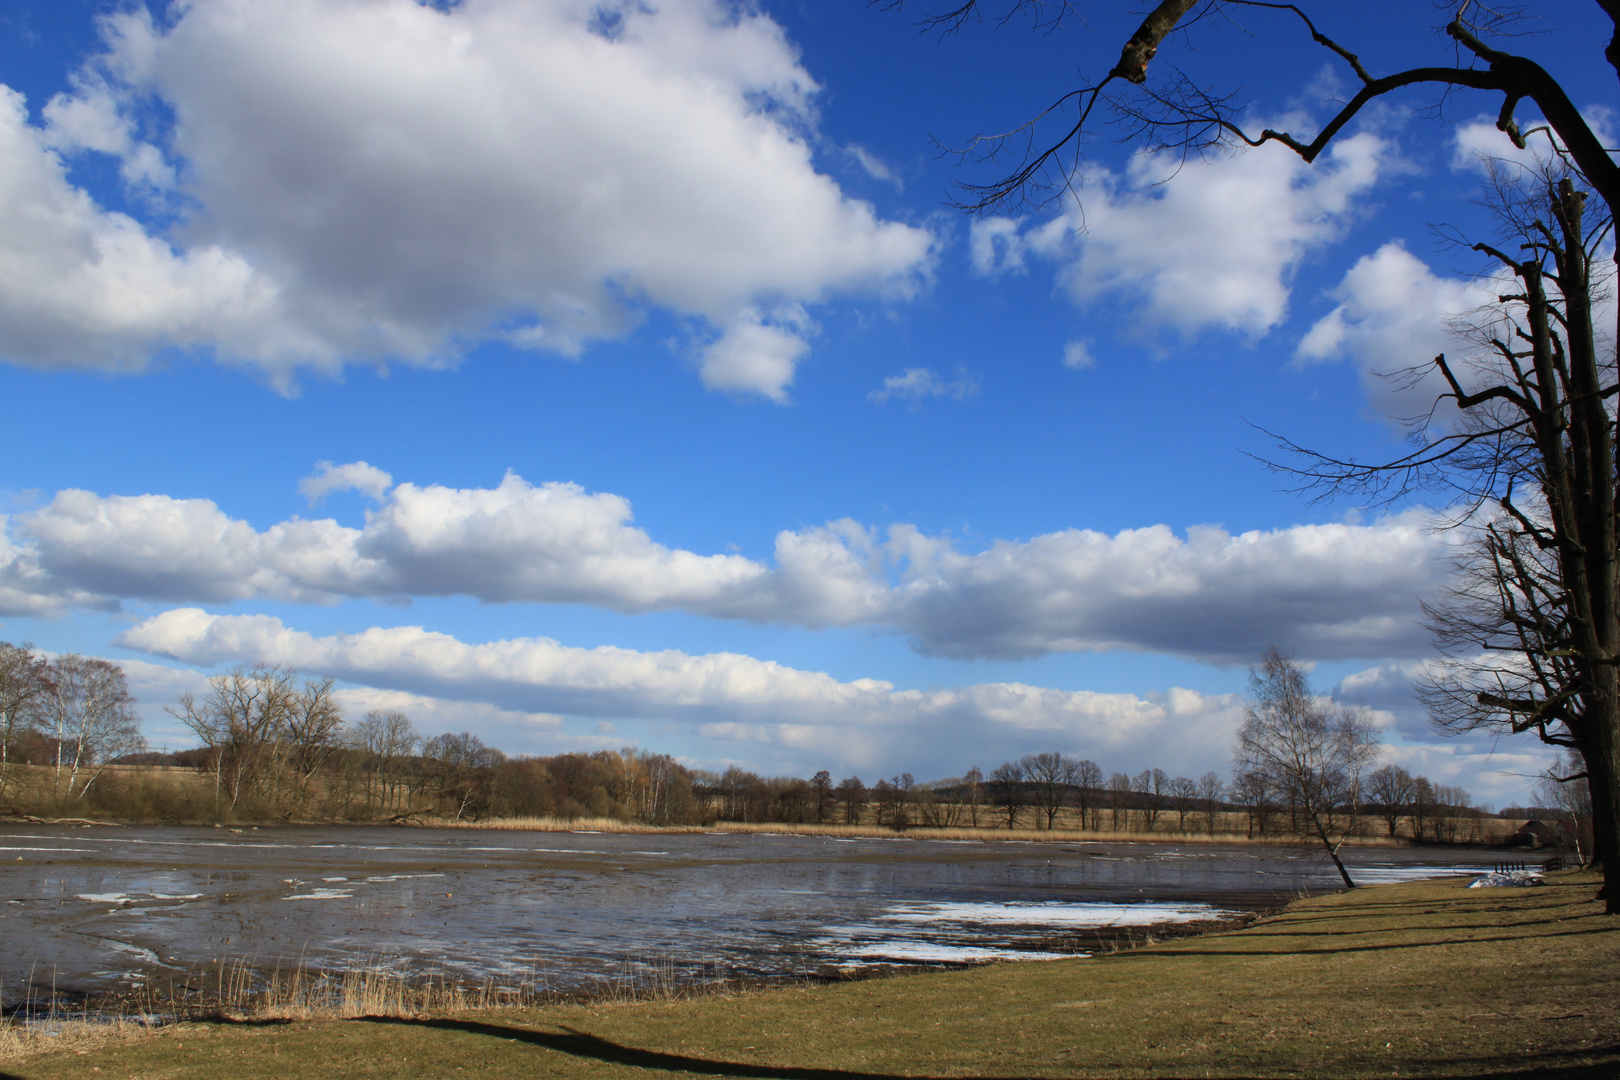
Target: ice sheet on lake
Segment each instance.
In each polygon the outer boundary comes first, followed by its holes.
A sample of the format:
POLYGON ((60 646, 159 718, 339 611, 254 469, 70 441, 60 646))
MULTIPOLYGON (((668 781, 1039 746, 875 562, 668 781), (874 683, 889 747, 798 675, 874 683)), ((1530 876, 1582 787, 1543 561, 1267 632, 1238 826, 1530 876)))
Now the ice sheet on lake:
POLYGON ((128 893, 120 892, 118 893, 93 893, 77 894, 75 898, 93 903, 132 904, 145 900, 167 901, 172 900, 200 900, 202 893, 182 894, 146 892, 128 893))
POLYGON ((315 888, 306 893, 293 894, 282 898, 286 900, 298 900, 313 899, 317 900, 338 899, 347 899, 352 898, 353 894, 352 890, 328 888, 315 888))
POLYGON ((1200 903, 1145 902, 1128 904, 1018 901, 1005 903, 969 902, 913 902, 896 904, 867 923, 824 927, 812 947, 834 957, 835 966, 848 967, 874 963, 979 963, 997 960, 1046 960, 1087 955, 1017 947, 1014 937, 1046 936, 1083 929, 1132 928, 1233 917, 1239 913, 1200 903))
POLYGON ((1545 885, 1540 872, 1525 870, 1515 870, 1513 871, 1496 871, 1479 876, 1469 884, 1468 888, 1497 887, 1529 887, 1545 885))
POLYGON ((877 918, 890 922, 926 923, 952 922, 999 926, 1019 926, 1058 929, 1142 926, 1230 917, 1237 914, 1204 904, 1144 903, 1125 904, 1044 902, 1010 902, 1006 903, 923 903, 898 906, 877 918))
POLYGON ((135 945, 114 940, 108 939, 103 941, 104 946, 116 952, 133 956, 145 963, 162 967, 158 954, 151 950, 135 945))
MULTIPOLYGON (((1388 884, 1439 877, 1472 876, 1487 872, 1490 868, 1474 865, 1430 866, 1364 866, 1346 865, 1352 877, 1358 884, 1388 884)), ((1328 867, 1335 877, 1337 873, 1328 867)))
POLYGON ((1077 953, 1069 954, 979 946, 953 945, 929 942, 897 940, 856 945, 844 950, 849 959, 839 966, 863 966, 869 963, 886 961, 908 963, 979 963, 1003 960, 1047 960, 1072 959, 1090 954, 1077 953))

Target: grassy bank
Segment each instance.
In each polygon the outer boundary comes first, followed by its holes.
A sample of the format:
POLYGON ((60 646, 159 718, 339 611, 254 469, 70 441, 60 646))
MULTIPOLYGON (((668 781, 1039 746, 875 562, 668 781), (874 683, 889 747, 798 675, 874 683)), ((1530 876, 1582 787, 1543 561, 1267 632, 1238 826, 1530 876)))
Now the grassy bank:
POLYGON ((96 1075, 186 1079, 228 1074, 241 1080, 316 1073, 329 1078, 480 1074, 496 1077, 678 1077, 718 1075, 796 1080, 875 1080, 880 1077, 1355 1077, 1379 1075, 1612 1077, 1620 1068, 1620 921, 1601 916, 1592 874, 1564 874, 1538 889, 1467 890, 1456 880, 1374 887, 1303 901, 1252 928, 1083 960, 1008 965, 831 986, 672 1001, 318 1022, 188 1024, 104 1046, 12 1058, 0 1070, 30 1080, 96 1075))

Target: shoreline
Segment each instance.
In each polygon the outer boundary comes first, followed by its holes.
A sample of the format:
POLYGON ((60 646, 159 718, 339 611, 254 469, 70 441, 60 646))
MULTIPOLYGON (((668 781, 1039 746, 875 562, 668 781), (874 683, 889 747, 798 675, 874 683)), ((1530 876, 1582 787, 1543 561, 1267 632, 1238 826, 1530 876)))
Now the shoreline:
POLYGON ((1033 1077, 1312 1076, 1341 1080, 1372 1075, 1532 1075, 1609 1075, 1620 1062, 1611 1034, 1620 1019, 1620 926, 1592 898, 1599 878, 1584 871, 1549 876, 1546 888, 1468 890, 1457 882, 1422 880, 1300 900, 1241 929, 1186 936, 1078 961, 983 966, 826 985, 733 989, 676 997, 443 1012, 382 1010, 325 1018, 308 1013, 183 1023, 156 1030, 105 1025, 47 1036, 0 1029, 7 1075, 46 1080, 101 1073, 201 1079, 227 1069, 241 1080, 286 1076, 290 1062, 319 1062, 327 1080, 445 1075, 464 1069, 514 1078, 705 1075, 762 1076, 1020 1075, 1033 1077))
MULTIPOLYGON (((416 817, 376 821, 321 819, 216 821, 212 820, 101 820, 81 818, 47 818, 34 815, 0 815, 0 825, 21 824, 48 826, 127 828, 191 827, 223 829, 235 832, 263 829, 302 828, 386 828, 589 834, 660 835, 800 836, 854 839, 1037 843, 1172 844, 1219 846, 1315 847, 1316 841, 1281 835, 1250 836, 1244 833, 1189 831, 1129 831, 1062 829, 1004 829, 986 826, 908 827, 903 829, 874 825, 717 822, 711 825, 655 825, 608 819, 509 818, 462 821, 416 817)), ((1344 839, 1344 846, 1361 849, 1411 849, 1519 851, 1531 856, 1557 857, 1558 852, 1485 841, 1418 840, 1403 836, 1358 835, 1344 839)))

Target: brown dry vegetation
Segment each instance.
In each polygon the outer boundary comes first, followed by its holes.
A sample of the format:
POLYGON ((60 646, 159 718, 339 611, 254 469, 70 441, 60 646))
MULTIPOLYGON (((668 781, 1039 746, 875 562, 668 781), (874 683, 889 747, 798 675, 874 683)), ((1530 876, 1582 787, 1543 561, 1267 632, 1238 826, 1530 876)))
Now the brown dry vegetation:
MULTIPOLYGON (((419 812, 402 816, 408 823, 432 826, 546 831, 786 833, 848 837, 893 837, 899 832, 920 838, 951 839, 1133 841, 1151 837, 1155 841, 1185 843, 1240 843, 1248 841, 1245 814, 1236 811, 1216 812, 1213 831, 1206 820, 1190 821, 1184 830, 1177 827, 1177 815, 1163 812, 1151 826, 1143 810, 1120 811, 1122 828, 1081 829, 1078 811, 1070 806, 1057 812, 1053 829, 1022 827, 1012 830, 981 810, 981 825, 934 828, 919 824, 900 830, 868 820, 858 824, 717 821, 707 825, 653 825, 617 817, 491 817, 458 820, 424 805, 419 812)), ((213 777, 196 769, 167 766, 107 766, 85 797, 59 804, 50 801, 52 770, 46 766, 13 766, 10 794, 13 808, 38 818, 87 818, 112 821, 201 822, 217 820, 213 777)), ((1453 832, 1462 841, 1490 844, 1506 843, 1521 821, 1478 816, 1460 820, 1453 832)), ((316 799, 304 814, 291 816, 248 804, 230 818, 242 821, 334 820, 318 811, 330 800, 316 799)), ((1409 821, 1391 839, 1381 825, 1369 820, 1352 844, 1381 845, 1404 842, 1412 834, 1409 821)), ((1287 838, 1272 832, 1262 839, 1274 843, 1287 838)))
POLYGON ((13 1059, 9 1074, 33 1080, 93 1075, 183 1079, 227 1074, 244 1080, 318 1072, 326 1078, 480 1074, 496 1077, 680 1077, 716 1075, 804 1080, 874 1080, 892 1077, 1358 1077, 1379 1075, 1613 1077, 1620 1068, 1620 925, 1594 902, 1595 874, 1554 875, 1546 888, 1468 890, 1453 880, 1374 887, 1303 901, 1250 928, 1082 960, 997 966, 868 982, 684 1000, 401 1016, 326 1022, 184 1024, 132 1042, 13 1059))

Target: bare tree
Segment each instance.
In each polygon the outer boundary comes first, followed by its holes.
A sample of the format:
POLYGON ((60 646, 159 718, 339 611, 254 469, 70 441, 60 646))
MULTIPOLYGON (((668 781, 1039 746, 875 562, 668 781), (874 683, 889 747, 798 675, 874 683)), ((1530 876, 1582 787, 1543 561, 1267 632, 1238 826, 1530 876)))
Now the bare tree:
POLYGON ((1438 475, 1485 507, 1452 592, 1426 607, 1431 630, 1446 657, 1420 689, 1436 723, 1455 732, 1482 728, 1535 735, 1546 742, 1582 753, 1594 800, 1594 856, 1604 870, 1606 910, 1620 914, 1620 679, 1620 527, 1617 523, 1615 424, 1609 399, 1617 393, 1613 342, 1595 332, 1595 267, 1610 234, 1612 219, 1588 228, 1584 219, 1585 195, 1570 178, 1544 175, 1522 184, 1498 182, 1495 205, 1520 254, 1476 244, 1500 266, 1499 301, 1471 326, 1484 355, 1459 377, 1442 355, 1435 362, 1464 418, 1456 431, 1421 444, 1414 460, 1370 469, 1338 471, 1338 486, 1412 485, 1438 475))
POLYGON ((1274 809, 1274 794, 1264 774, 1250 770, 1239 772, 1234 779, 1232 795, 1243 806, 1247 817, 1249 838, 1266 835, 1274 809))
POLYGON ((51 690, 49 662, 34 653, 30 644, 18 646, 0 641, 0 798, 3 798, 10 776, 9 772, 18 735, 36 725, 42 717, 42 708, 51 690))
POLYGON ((979 824, 980 807, 983 801, 983 773, 976 764, 963 776, 963 797, 970 819, 970 824, 976 828, 979 824))
POLYGON ((404 767, 421 742, 421 737, 407 714, 400 710, 372 710, 355 726, 351 735, 351 745, 363 755, 361 766, 367 778, 368 803, 374 785, 377 791, 379 808, 386 811, 398 809, 401 796, 407 787, 403 773, 404 767))
POLYGON ((1568 817, 1574 835, 1577 858, 1583 858, 1582 837, 1590 838, 1593 815, 1592 801, 1584 764, 1576 752, 1567 750, 1560 753, 1554 764, 1540 777, 1537 787, 1537 795, 1543 805, 1560 811, 1568 817))
POLYGON ((456 807, 455 821, 467 817, 477 817, 486 810, 490 793, 493 768, 505 760, 505 755, 498 749, 488 746, 478 737, 468 732, 442 734, 426 741, 421 748, 429 776, 438 796, 456 807))
MULTIPOLYGON (((1171 149, 1184 159, 1237 145, 1259 147, 1272 142, 1314 163, 1359 113, 1378 100, 1411 87, 1432 87, 1443 95, 1465 90, 1484 91, 1501 101, 1497 127, 1521 150, 1527 137, 1514 117, 1519 105, 1529 101, 1568 152, 1572 163, 1600 193, 1612 212, 1620 208, 1620 172, 1591 126, 1552 74, 1534 60, 1496 48, 1490 41, 1515 36, 1517 21, 1529 17, 1524 5, 1504 6, 1453 0, 1454 18, 1445 26, 1450 61, 1375 75, 1352 50, 1327 33, 1307 11, 1319 7, 1322 19, 1350 19, 1344 5, 1264 2, 1260 0, 1160 0, 1120 49, 1118 59, 1100 79, 1075 86, 1030 119, 1002 133, 976 136, 959 152, 966 159, 995 162, 1010 152, 1018 162, 1011 171, 986 184, 963 184, 963 209, 985 211, 1030 202, 1040 203, 1081 190, 1086 124, 1100 102, 1124 132, 1150 149, 1171 149), (1197 24, 1216 16, 1235 21, 1246 14, 1258 20, 1281 20, 1297 28, 1300 42, 1322 47, 1326 60, 1341 65, 1356 90, 1312 137, 1271 129, 1254 132, 1242 126, 1243 100, 1195 84, 1173 64, 1162 78, 1149 82, 1150 67, 1167 39, 1178 31, 1195 50, 1197 24)), ((991 7, 998 26, 1022 11, 1050 27, 1074 12, 1073 0, 950 0, 952 6, 925 17, 924 27, 949 32, 959 29, 991 7)), ((1611 25, 1620 19, 1620 7, 1611 0, 1596 0, 1611 25)), ((1620 70, 1620 47, 1611 44, 1603 56, 1620 70)), ((1410 26, 1412 36, 1429 34, 1431 27, 1425 19, 1410 26)), ((1234 54, 1233 64, 1252 65, 1256 58, 1234 54)), ((884 0, 882 7, 903 8, 907 0, 884 0)), ((1381 25, 1377 33, 1384 36, 1397 29, 1381 25)))
MULTIPOLYGON (((1470 373, 1437 356, 1433 367, 1449 388, 1441 395, 1466 416, 1454 430, 1427 431, 1431 403, 1418 403, 1417 447, 1396 460, 1368 465, 1283 444, 1312 463, 1295 470, 1328 494, 1383 493, 1392 499, 1424 487, 1452 492, 1472 508, 1498 503, 1508 524, 1483 557, 1509 597, 1509 623, 1495 648, 1526 629, 1512 620, 1524 614, 1532 624, 1496 688, 1463 672, 1436 707, 1440 723, 1487 723, 1505 730, 1530 731, 1582 753, 1593 797, 1595 861, 1604 868, 1606 912, 1620 915, 1620 604, 1620 525, 1616 516, 1616 436, 1610 400, 1615 393, 1614 338, 1593 333, 1592 264, 1620 207, 1620 168, 1586 116, 1546 66, 1505 47, 1535 40, 1522 26, 1537 5, 1453 0, 1443 61, 1379 75, 1328 31, 1327 19, 1345 19, 1350 6, 1251 0, 1165 0, 1153 6, 1102 78, 1076 86, 1027 124, 970 142, 964 154, 992 158, 1007 150, 1022 154, 1015 169, 990 183, 965 185, 964 208, 983 212, 1031 198, 1068 198, 1080 189, 1086 121, 1100 102, 1146 147, 1192 156, 1217 148, 1275 144, 1313 163, 1370 104, 1417 86, 1447 97, 1475 90, 1500 103, 1496 126, 1517 151, 1545 145, 1559 172, 1538 213, 1518 224, 1508 252, 1477 244, 1516 280, 1498 292, 1514 327, 1490 341, 1500 361, 1495 372, 1470 373), (1285 19, 1353 78, 1354 94, 1309 138, 1271 129, 1253 132, 1241 124, 1242 101, 1198 85, 1174 68, 1149 82, 1151 63, 1174 31, 1193 41, 1201 17, 1285 19), (1595 226, 1584 224, 1586 190, 1603 204, 1595 226), (1515 117, 1522 106, 1545 120, 1526 132, 1515 117)), ((1596 0, 1612 33, 1589 39, 1610 67, 1620 72, 1620 2, 1596 0)), ((1060 19, 1073 8, 1067 0, 1000 0, 999 11, 1060 19)), ((962 0, 930 19, 933 26, 952 31, 976 16, 989 0, 962 0)), ((1541 4, 1549 16, 1576 6, 1541 4)), ((1440 634, 1470 630, 1440 621, 1440 634)))
POLYGON ((333 695, 333 679, 326 678, 318 680, 307 679, 288 710, 286 735, 288 742, 287 762, 292 771, 295 786, 301 794, 307 794, 311 781, 343 744, 343 714, 333 695))
POLYGON ((104 659, 68 654, 56 658, 49 665, 49 691, 43 700, 44 726, 55 742, 55 777, 52 789, 57 798, 82 799, 109 759, 145 748, 133 707, 134 703, 122 667, 104 659))
POLYGON ((1401 817, 1407 815, 1413 794, 1413 781, 1411 775, 1403 768, 1393 765, 1385 765, 1369 774, 1366 787, 1367 794, 1372 804, 1377 806, 1391 837, 1396 836, 1401 817))
POLYGON ((997 805, 1006 816, 1007 826, 1010 830, 1017 827, 1018 818, 1026 802, 1024 783, 1025 776, 1022 764, 1015 762, 1005 762, 992 771, 990 778, 995 787, 993 796, 997 805))
POLYGON ((1081 759, 1075 766, 1074 781, 1080 808, 1081 828, 1088 828, 1094 831, 1100 828, 1100 803, 1103 793, 1103 772, 1097 763, 1089 759, 1081 759))
POLYGON ((1045 752, 1025 756, 1020 763, 1028 791, 1039 814, 1044 815, 1046 828, 1051 831, 1056 817, 1065 803, 1076 775, 1078 761, 1056 752, 1045 752))
POLYGON ((1172 804, 1178 815, 1178 831, 1186 832, 1186 820, 1189 813, 1193 811, 1199 790, 1197 782, 1187 777, 1175 777, 1169 783, 1168 791, 1172 804))
POLYGON ((1225 785, 1217 773, 1210 771, 1203 775, 1197 783, 1197 796, 1205 814, 1207 831, 1212 836, 1215 832, 1217 808, 1225 794, 1225 785))
POLYGON ((868 797, 868 790, 858 776, 851 776, 842 780, 836 790, 839 801, 842 806, 843 823, 855 825, 860 823, 868 797))
POLYGON ((1303 668, 1272 647, 1250 675, 1250 696, 1233 757, 1241 771, 1259 776, 1298 809, 1301 834, 1320 841, 1348 888, 1356 887, 1338 854, 1339 847, 1356 829, 1364 777, 1379 753, 1378 736, 1362 710, 1332 705, 1312 693, 1303 668))
POLYGON ((1111 818, 1111 830, 1120 832, 1122 819, 1128 829, 1130 821, 1129 815, 1132 798, 1132 783, 1129 775, 1122 772, 1116 772, 1110 775, 1108 792, 1111 818))
POLYGON ((1132 789, 1137 795, 1140 803, 1145 809, 1145 830, 1151 832, 1155 830, 1157 821, 1168 802, 1170 777, 1161 769, 1144 769, 1131 780, 1132 789))
POLYGON ((216 806, 227 797, 233 810, 244 795, 261 787, 273 776, 281 762, 287 727, 299 700, 293 671, 278 667, 240 668, 209 678, 209 690, 199 702, 190 692, 181 695, 170 711, 208 747, 216 749, 213 766, 216 784, 216 806))
POLYGON ((835 800, 832 781, 828 770, 821 770, 814 774, 810 782, 810 786, 815 800, 814 813, 816 822, 823 822, 834 804, 835 800))

